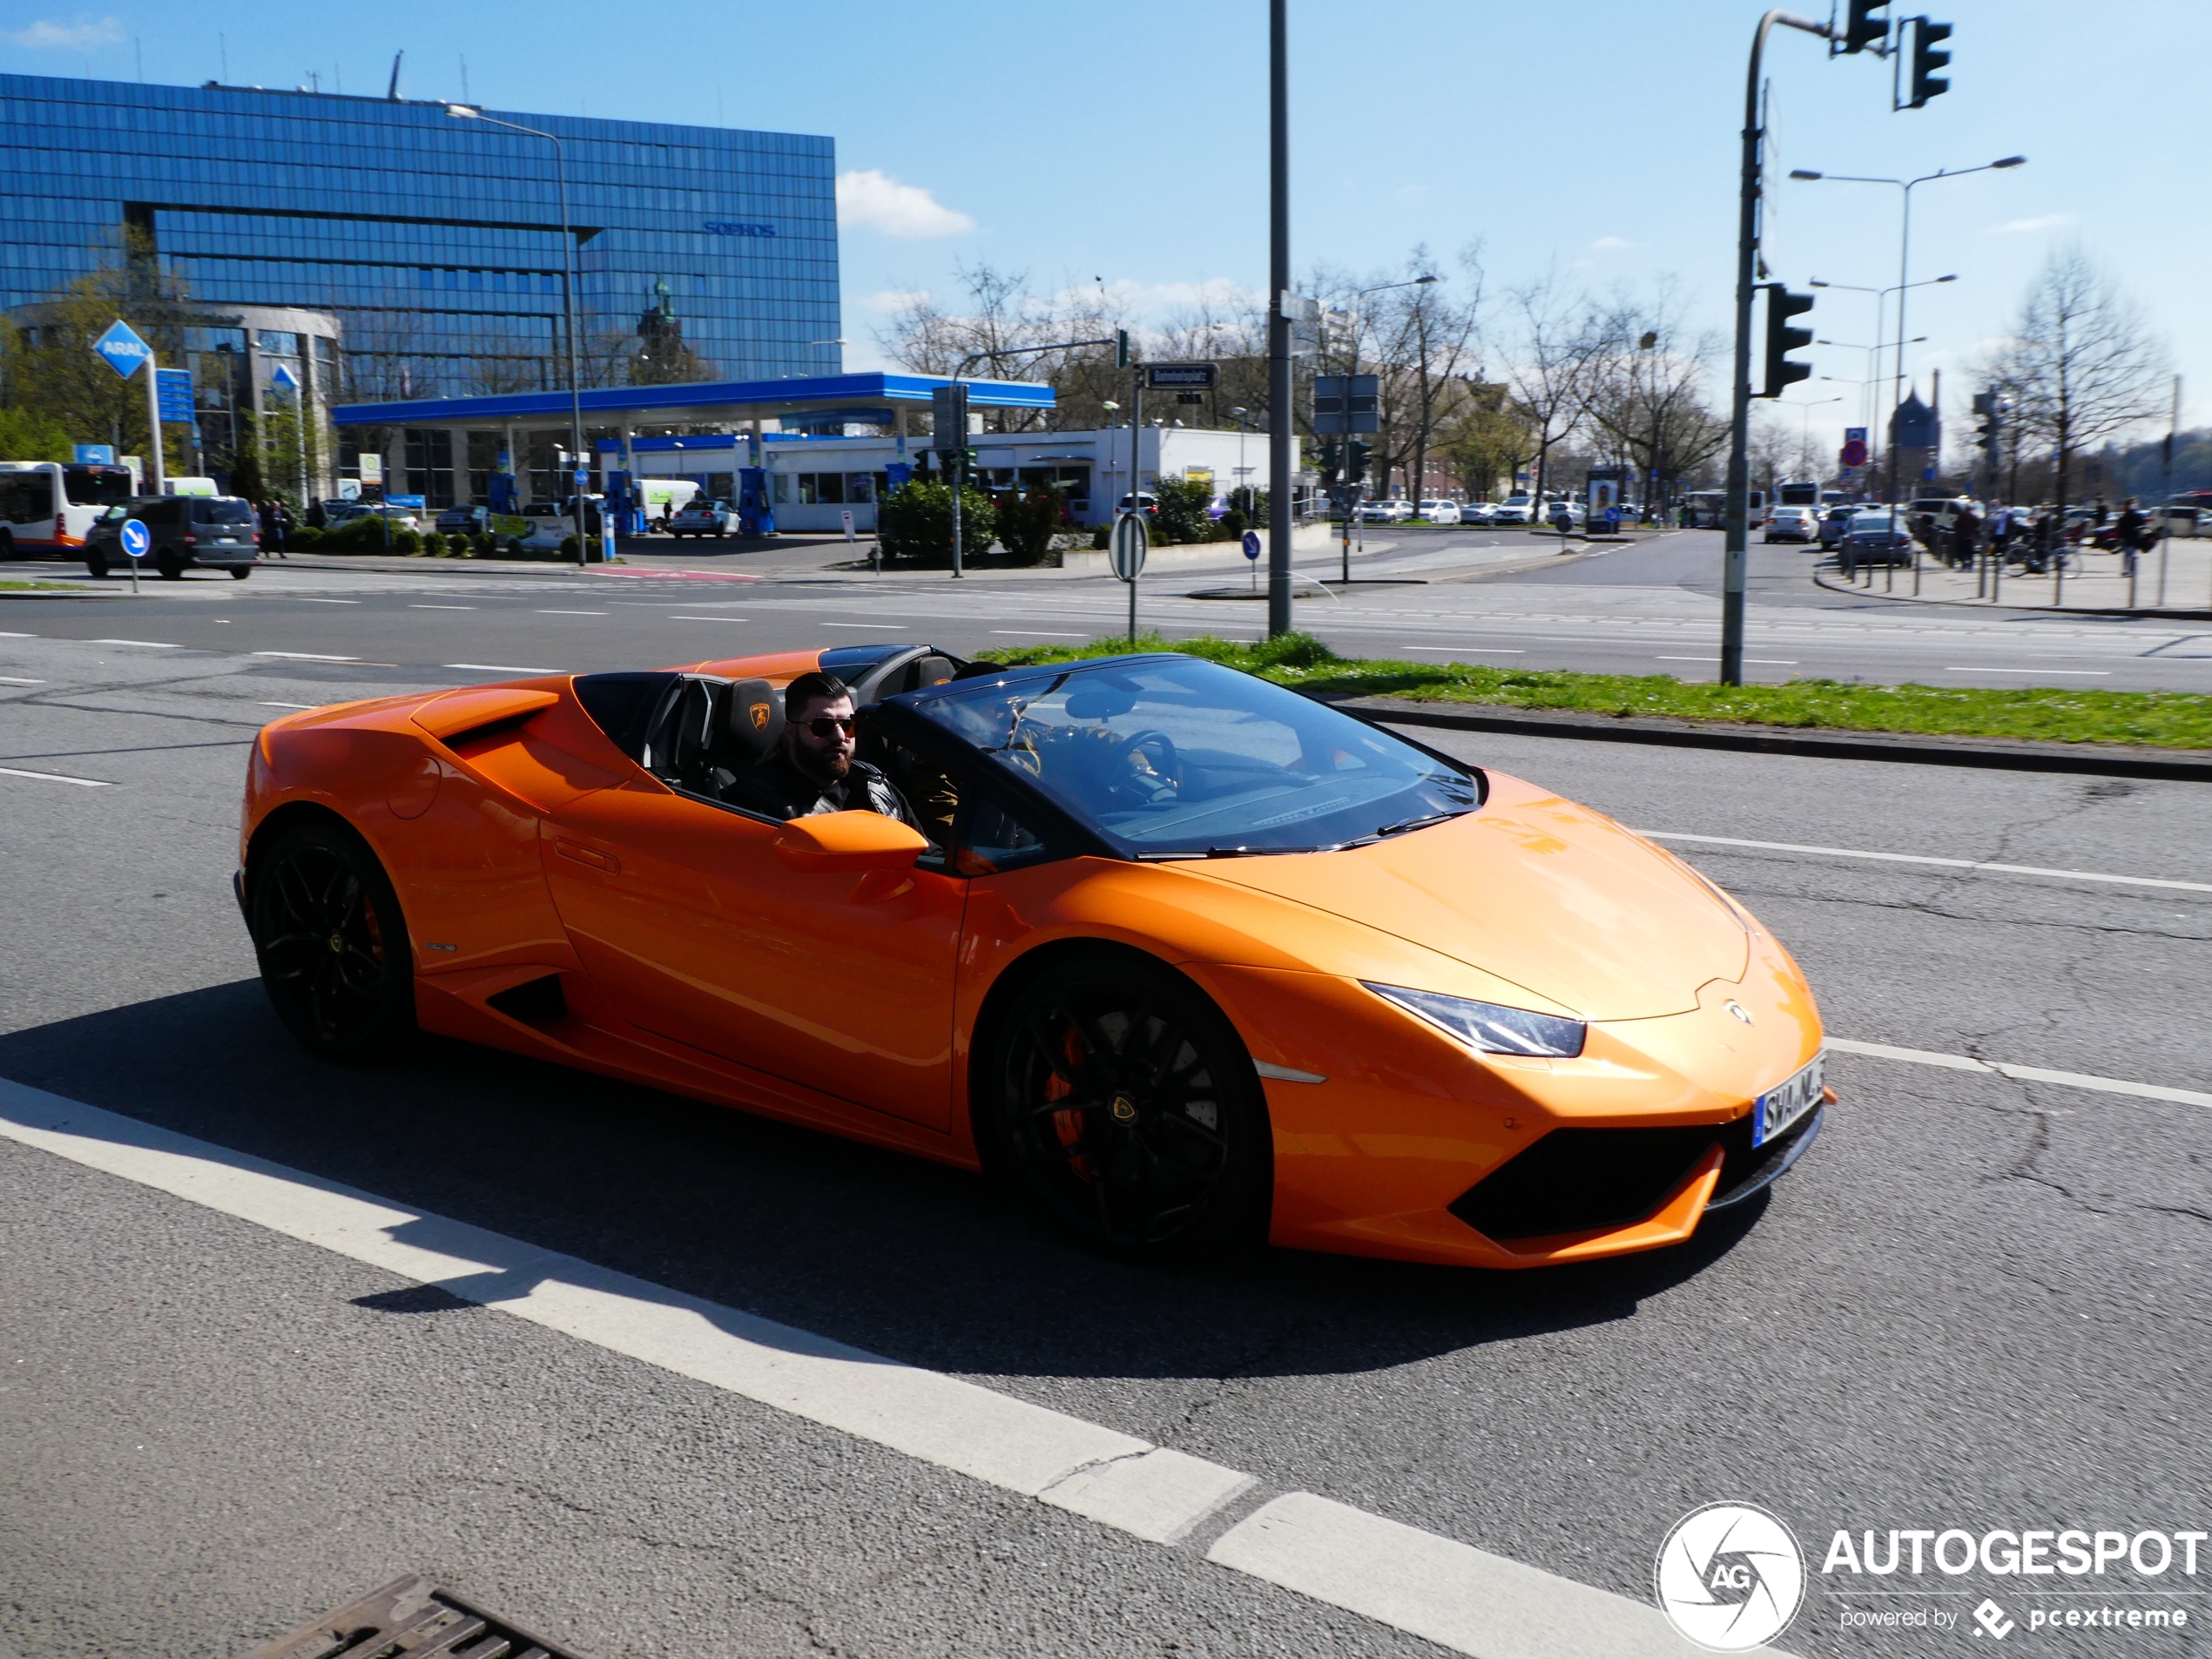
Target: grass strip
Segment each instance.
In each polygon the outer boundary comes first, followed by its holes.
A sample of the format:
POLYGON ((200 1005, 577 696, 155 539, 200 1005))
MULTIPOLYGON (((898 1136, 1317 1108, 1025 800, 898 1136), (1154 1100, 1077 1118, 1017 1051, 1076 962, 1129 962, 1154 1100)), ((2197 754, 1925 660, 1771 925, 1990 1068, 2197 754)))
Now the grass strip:
POLYGON ((35 580, 0 579, 0 593, 39 591, 44 592, 71 592, 82 590, 80 585, 76 583, 35 580))
MULTIPOLYGON (((1669 674, 1635 676, 1342 658, 1310 634, 1293 633, 1255 644, 1207 637, 1171 641, 1149 632, 1139 637, 1134 650, 1178 651, 1235 666, 1301 691, 1334 695, 1398 698, 1524 708, 1844 731, 2132 745, 2178 748, 2212 748, 2212 697, 2189 693, 2029 686, 1993 688, 1885 685, 1813 678, 1740 687, 1683 680, 1669 674)), ((1123 637, 1080 645, 1036 645, 993 652, 993 658, 1015 666, 1119 655, 1133 649, 1123 637)))

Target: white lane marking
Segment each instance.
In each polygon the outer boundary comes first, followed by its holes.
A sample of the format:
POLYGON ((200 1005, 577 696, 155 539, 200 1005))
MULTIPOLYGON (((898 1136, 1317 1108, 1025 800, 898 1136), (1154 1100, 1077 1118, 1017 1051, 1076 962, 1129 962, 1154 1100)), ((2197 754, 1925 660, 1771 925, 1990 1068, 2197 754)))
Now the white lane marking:
POLYGON ((278 651, 258 651, 252 653, 254 657, 293 660, 339 663, 356 663, 361 660, 355 657, 278 651))
POLYGON ((666 619, 700 622, 722 622, 742 623, 750 619, 741 617, 724 616, 671 615, 666 619))
POLYGON ((1788 844, 1689 833, 1645 830, 1637 832, 1649 839, 1945 867, 2191 891, 2212 892, 2212 883, 2188 881, 1941 857, 1807 845, 1788 844))
POLYGON ((1919 1050, 1831 1037, 1826 1040, 1828 1048, 1853 1054, 1939 1068, 1999 1076, 2018 1081, 2041 1082, 2091 1091, 2212 1108, 2212 1093, 2004 1062, 1989 1062, 1967 1055, 1919 1050))
POLYGON ((298 596, 287 596, 293 598, 295 602, 345 604, 361 604, 360 600, 298 596))
POLYGON ((0 775, 51 781, 87 787, 104 787, 113 786, 110 782, 9 767, 0 767, 0 775))
POLYGON ((529 675, 541 675, 556 673, 563 671, 556 669, 513 665, 501 665, 466 663, 450 663, 441 665, 448 669, 467 671, 529 675))
POLYGON ((1986 666, 1948 666, 1943 671, 1955 672, 2061 676, 2067 677, 2109 677, 2110 671, 2069 671, 2043 668, 1986 666))
POLYGON ((825 622, 815 624, 823 627, 875 631, 888 628, 903 628, 912 625, 907 621, 887 623, 853 623, 825 622))
POLYGON ((1304 1492, 1276 1498, 1222 1535, 1209 1550, 1206 1559, 1463 1652, 1492 1659, 1588 1659, 1591 1655, 1691 1657, 1703 1653, 1676 1635, 1658 1610, 1422 1530, 1304 1492))
MULTIPOLYGON (((1705 663, 1719 663, 1721 658, 1688 655, 1659 655, 1654 660, 1666 660, 1705 663)), ((1744 658, 1743 662, 1770 665, 1798 665, 1797 659, 1759 659, 1744 658)))
POLYGON ((263 700, 259 702, 257 705, 294 710, 311 710, 325 705, 307 705, 288 702, 263 700))
POLYGON ((583 617, 605 617, 610 613, 604 610, 539 609, 536 614, 559 615, 583 617))
MULTIPOLYGON (((1019 1493, 1155 1542, 1175 1542, 1256 1483, 1250 1475, 938 1372, 928 1371, 82 1103, 0 1078, 0 1136, 192 1203, 1006 1490, 1019 1493)), ((1302 1493, 1273 1501, 1215 1543, 1215 1561, 1487 1659, 1599 1659, 1599 1655, 1683 1653, 1657 1613, 1635 1602, 1302 1493)))
POLYGON ((994 636, 1032 637, 1079 638, 1086 637, 1083 633, 1032 630, 991 630, 994 636))
POLYGON ((39 637, 30 633, 0 631, 0 638, 34 638, 39 637))
POLYGON ((1399 645, 1393 648, 1399 651, 1432 654, 1445 654, 1448 655, 1462 653, 1478 655, 1512 654, 1527 654, 1525 650, 1515 648, 1493 648, 1462 646, 1436 646, 1399 645))
POLYGON ((422 610, 460 611, 471 611, 478 608, 475 606, 426 604, 413 604, 408 608, 422 610))
POLYGON ((96 638, 83 642, 100 644, 137 646, 158 649, 183 649, 181 645, 170 642, 153 642, 121 638, 96 638))
POLYGON ((0 684, 27 685, 34 685, 48 683, 41 679, 7 676, 0 676, 0 684))

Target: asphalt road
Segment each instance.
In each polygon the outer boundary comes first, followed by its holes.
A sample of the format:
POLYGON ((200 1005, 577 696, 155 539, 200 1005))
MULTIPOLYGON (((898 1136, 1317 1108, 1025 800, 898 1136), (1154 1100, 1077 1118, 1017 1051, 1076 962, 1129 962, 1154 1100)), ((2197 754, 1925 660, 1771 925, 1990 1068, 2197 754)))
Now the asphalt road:
MULTIPOLYGON (((1148 1272, 1090 1259, 1034 1231, 980 1180, 727 1112, 441 1042, 394 1069, 335 1071, 298 1052, 266 1011, 227 885, 246 744, 273 709, 456 677, 436 660, 612 664, 597 640, 696 639, 656 604, 605 630, 527 620, 550 597, 462 586, 476 612, 424 624, 390 599, 321 608, 252 586, 100 615, 143 638, 235 629, 241 646, 376 657, 392 668, 78 640, 74 604, 11 608, 0 665, 0 1075, 1248 1471, 1266 1495, 1306 1490, 1639 1601, 1666 1527, 1697 1504, 1732 1497, 1772 1508, 1815 1553, 1836 1528, 2204 1527, 2212 1118, 2202 1106, 1838 1052, 1831 1063, 1843 1100, 1816 1150, 1774 1193, 1669 1253, 1504 1278, 1276 1251, 1205 1274, 1148 1272)), ((0 1143, 0 1654, 228 1656, 406 1570, 421 1570, 590 1655, 1428 1655, 1420 1638, 1208 1562, 1204 1538, 1163 1548, 4 1138, 0 1143)), ((1804 963, 1835 1038, 2196 1091, 2212 1089, 2202 988, 2212 976, 2212 788, 1480 736, 1444 741, 1658 833, 2026 865, 2194 887, 2012 874, 1679 840, 1671 844, 1771 924, 1804 963)), ((1890 1654, 1950 1637, 1839 1629, 1844 1609, 2014 1601, 2015 1580, 1927 1576, 1886 1601, 1823 1579, 1783 1645, 1808 1655, 1890 1654)), ((2067 1580, 2122 1606, 2179 1605, 2212 1621, 2202 1578, 2067 1580)), ((2039 1652, 2200 1652, 2195 1632, 2040 1638, 2039 1652)))
MULTIPOLYGON (((148 583, 135 598, 55 564, 15 564, 6 573, 64 581, 104 597, 13 602, 0 622, 44 637, 151 642, 142 646, 320 655, 388 667, 346 668, 341 678, 426 674, 452 679, 522 669, 586 670, 679 661, 810 643, 921 637, 969 656, 1020 643, 1091 639, 1127 627, 1127 591, 1117 581, 1038 572, 877 576, 844 564, 842 545, 732 554, 652 543, 627 567, 565 568, 408 562, 394 570, 336 561, 266 563, 249 583, 196 572, 182 583, 148 583)), ((1719 671, 1718 535, 1678 531, 1641 543, 1559 550, 1552 540, 1473 529, 1376 539, 1341 591, 1303 581, 1295 620, 1345 654, 1710 679, 1719 671)), ((1792 546, 1752 548, 1745 674, 1757 682, 1811 677, 2002 687, 2037 685, 2212 691, 2212 626, 2193 622, 1919 606, 1815 587, 1813 555, 1792 546)), ((1265 624, 1246 561, 1224 550, 1217 567, 1149 571, 1139 596, 1139 625, 1176 638, 1204 634, 1257 639, 1265 624)), ((1334 575, 1335 557, 1301 556, 1305 577, 1334 575)))

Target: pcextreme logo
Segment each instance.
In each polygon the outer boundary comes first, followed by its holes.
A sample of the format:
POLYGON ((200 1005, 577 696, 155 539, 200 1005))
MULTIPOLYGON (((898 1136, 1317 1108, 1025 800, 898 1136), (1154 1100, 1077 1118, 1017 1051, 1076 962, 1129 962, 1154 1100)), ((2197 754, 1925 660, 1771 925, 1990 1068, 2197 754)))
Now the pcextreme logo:
POLYGON ((1679 1519, 1659 1549, 1655 1575, 1657 1602, 1676 1630, 1691 1642, 1718 1652, 1743 1651, 1769 1642, 1787 1629, 1800 1607, 1805 1587, 1805 1561, 1794 1536, 1775 1516, 1753 1506, 1726 1502, 1707 1505, 1679 1519))

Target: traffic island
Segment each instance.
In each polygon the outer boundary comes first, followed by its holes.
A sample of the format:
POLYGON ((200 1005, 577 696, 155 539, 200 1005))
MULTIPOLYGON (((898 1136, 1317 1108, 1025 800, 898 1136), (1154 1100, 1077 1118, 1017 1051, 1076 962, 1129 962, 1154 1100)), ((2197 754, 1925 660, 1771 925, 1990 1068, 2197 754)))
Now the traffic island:
POLYGON ((1993 572, 1986 562, 1978 568, 1953 569, 1922 550, 1918 565, 1866 565, 1846 577, 1832 555, 1824 556, 1811 574, 1817 586, 1855 597, 1959 607, 2114 616, 2161 616, 2177 620, 2212 620, 2212 537, 2169 538, 2138 558, 2132 582, 2119 552, 2070 550, 2065 570, 2024 571, 2015 564, 1993 572))

